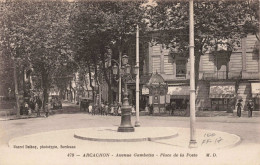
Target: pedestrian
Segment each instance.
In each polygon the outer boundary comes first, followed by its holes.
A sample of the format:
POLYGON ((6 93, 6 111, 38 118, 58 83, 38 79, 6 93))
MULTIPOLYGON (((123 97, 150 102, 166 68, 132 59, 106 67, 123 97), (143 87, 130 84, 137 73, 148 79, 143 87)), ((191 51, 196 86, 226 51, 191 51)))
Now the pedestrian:
POLYGON ((29 106, 27 102, 25 102, 24 109, 26 115, 29 115, 29 106))
POLYGON ((94 105, 93 104, 92 115, 95 115, 96 110, 96 106, 94 105))
POLYGON ((241 117, 241 111, 242 103, 240 103, 244 100, 240 99, 239 98, 237 105, 237 116, 240 117, 241 117))
POLYGON ((44 110, 45 112, 45 117, 48 117, 49 115, 49 109, 48 104, 47 102, 44 110))
POLYGON ((90 102, 88 109, 89 113, 93 114, 92 113, 92 104, 90 102))
POLYGON ((102 115, 106 115, 107 117, 109 109, 108 103, 106 103, 104 109, 104 114, 102 115))
POLYGON ((133 104, 131 110, 132 115, 134 115, 136 113, 135 108, 135 106, 133 104))
POLYGON ((149 108, 147 104, 145 107, 145 113, 149 114, 147 113, 149 113, 149 108))
POLYGON ((153 113, 153 104, 150 104, 149 107, 150 115, 154 114, 153 113))
POLYGON ((121 114, 121 103, 118 104, 117 115, 120 116, 121 114))
POLYGON ((33 98, 32 97, 29 101, 29 108, 31 111, 32 112, 36 111, 35 110, 35 103, 33 98))
POLYGON ((174 100, 171 104, 171 116, 175 115, 174 114, 174 110, 176 109, 176 104, 174 100))
POLYGON ((38 96, 36 100, 37 110, 37 115, 39 118, 40 114, 40 110, 42 106, 42 102, 40 98, 38 96))
POLYGON ((102 103, 101 105, 100 114, 103 115, 104 115, 104 111, 105 105, 102 103))
POLYGON ((166 111, 170 112, 169 113, 170 116, 171 114, 171 106, 172 105, 168 104, 166 106, 166 111))
POLYGON ((252 117, 252 112, 254 108, 254 105, 253 100, 250 99, 247 105, 248 109, 248 117, 252 117))

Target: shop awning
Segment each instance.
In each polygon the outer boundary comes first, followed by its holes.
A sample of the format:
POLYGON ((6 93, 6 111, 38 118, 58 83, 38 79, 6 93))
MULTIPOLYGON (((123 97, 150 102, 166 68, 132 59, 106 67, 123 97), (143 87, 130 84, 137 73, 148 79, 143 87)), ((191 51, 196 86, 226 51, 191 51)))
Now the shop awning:
POLYGON ((260 83, 251 83, 251 85, 252 97, 254 98, 258 97, 256 98, 260 98, 260 83))
POLYGON ((222 83, 220 84, 210 84, 210 92, 209 97, 212 98, 234 98, 236 95, 235 88, 235 84, 222 83))
POLYGON ((171 98, 178 98, 189 97, 190 93, 190 87, 188 86, 168 86, 168 92, 167 94, 171 95, 171 98))

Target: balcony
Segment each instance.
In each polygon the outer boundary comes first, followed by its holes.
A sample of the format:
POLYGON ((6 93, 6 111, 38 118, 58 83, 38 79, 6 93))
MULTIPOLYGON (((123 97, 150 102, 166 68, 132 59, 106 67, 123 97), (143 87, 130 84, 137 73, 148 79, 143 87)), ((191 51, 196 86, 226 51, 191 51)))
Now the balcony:
POLYGON ((242 75, 242 79, 258 79, 259 80, 260 79, 259 72, 243 72, 242 75))
POLYGON ((209 73, 199 73, 202 75, 201 79, 204 80, 219 80, 234 79, 240 79, 241 77, 241 72, 228 72, 228 76, 226 71, 217 71, 219 72, 209 73))

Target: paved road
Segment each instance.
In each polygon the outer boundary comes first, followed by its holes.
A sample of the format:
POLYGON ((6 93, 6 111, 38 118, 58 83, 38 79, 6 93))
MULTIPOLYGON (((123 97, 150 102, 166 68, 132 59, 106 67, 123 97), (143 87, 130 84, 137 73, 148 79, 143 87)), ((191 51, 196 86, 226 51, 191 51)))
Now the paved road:
MULTIPOLYGON (((74 110, 78 113, 62 114, 57 114, 50 116, 47 118, 37 118, 14 120, 4 121, 0 121, 1 135, 1 145, 5 145, 10 139, 21 136, 26 135, 34 134, 35 133, 51 131, 55 130, 72 129, 90 127, 117 127, 120 123, 120 116, 93 116, 89 114, 85 113, 81 113, 76 109, 74 110)), ((249 118, 245 117, 240 118, 236 117, 222 117, 198 117, 196 121, 196 127, 202 129, 209 129, 227 132, 238 135, 242 138, 242 144, 246 144, 250 143, 254 144, 260 144, 260 118, 258 117, 249 118)), ((190 124, 189 121, 189 117, 166 117, 144 116, 140 116, 141 127, 180 127, 189 128, 190 124)), ((132 118, 132 124, 135 120, 134 116, 132 118)))
MULTIPOLYGON (((30 159, 31 164, 39 164, 38 155, 33 156, 34 152, 30 152, 30 150, 17 150, 13 153, 14 150, 6 150, 7 146, 9 140, 21 136, 44 132, 60 130, 96 127, 117 127, 120 123, 120 116, 93 116, 87 113, 79 112, 78 106, 65 106, 62 114, 57 113, 46 118, 35 118, 15 120, 0 121, 0 151, 2 147, 5 154, 6 153, 5 157, 8 161, 10 165, 16 164, 9 161, 13 159, 12 154, 15 154, 17 161, 24 159, 24 164, 28 159, 23 155, 27 152, 28 156, 30 159)), ((250 165, 254 164, 259 165, 260 163, 255 161, 260 150, 255 150, 260 146, 260 117, 249 118, 245 117, 240 118, 227 116, 219 116, 217 117, 198 117, 196 123, 196 128, 201 129, 214 130, 226 132, 240 136, 242 140, 240 144, 233 149, 217 153, 220 159, 216 162, 217 159, 207 159, 207 164, 217 164, 226 162, 236 161, 232 164, 248 164, 248 160, 251 160, 250 165), (236 158, 240 153, 240 157, 236 158), (251 150, 252 154, 249 154, 251 150)), ((140 121, 142 127, 163 127, 176 127, 189 128, 190 124, 189 121, 189 117, 170 117, 148 116, 141 116, 140 121)), ((176 164, 183 164, 184 160, 186 164, 205 164, 206 155, 198 151, 200 158, 197 159, 189 158, 187 162, 186 160, 179 157, 174 159, 173 158, 165 158, 155 159, 149 158, 148 160, 153 162, 155 164, 161 164, 162 160, 166 164, 172 164, 174 160, 180 162, 176 164)), ((99 160, 107 161, 111 164, 115 164, 114 159, 97 159, 93 158, 83 159, 85 158, 72 159, 68 158, 63 152, 55 152, 55 158, 60 157, 62 160, 62 164, 81 164, 84 162, 90 161, 96 164, 105 164, 102 162, 97 161, 99 160)), ((167 146, 162 143, 147 143, 138 143, 138 150, 141 152, 146 152, 150 150, 155 150, 151 153, 161 152, 172 153, 173 149, 172 146, 167 146)), ((99 146, 110 148, 110 145, 99 143, 90 143, 86 142, 84 144, 89 146, 82 149, 92 148, 92 153, 96 149, 100 149, 99 146)), ((37 153, 41 153, 40 155, 47 157, 40 163, 45 164, 51 164, 55 162, 48 156, 52 150, 46 150, 47 153, 38 151, 37 153)), ((116 159, 118 164, 132 163, 123 158, 116 159)), ((135 164, 146 164, 143 161, 148 159, 135 159, 133 156, 131 160, 136 160, 135 164)), ((124 144, 128 149, 132 147, 133 153, 137 149, 131 144, 124 144)), ((122 147, 119 143, 112 147, 122 147)), ((135 120, 134 116, 132 118, 132 124, 135 120)), ((125 153, 131 153, 129 150, 125 153)), ((56 164, 60 164, 58 161, 56 164)))

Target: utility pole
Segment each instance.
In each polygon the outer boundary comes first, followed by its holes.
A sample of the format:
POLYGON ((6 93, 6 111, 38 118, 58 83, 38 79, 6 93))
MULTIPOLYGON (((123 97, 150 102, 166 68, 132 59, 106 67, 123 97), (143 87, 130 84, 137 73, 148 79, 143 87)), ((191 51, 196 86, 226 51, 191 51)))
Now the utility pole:
POLYGON ((197 146, 197 144, 195 134, 195 94, 195 66, 194 47, 194 15, 193 8, 194 8, 193 4, 193 0, 190 0, 189 3, 189 24, 189 36, 190 42, 189 46, 190 62, 190 138, 189 147, 192 148, 196 148, 197 146))
POLYGON ((138 68, 137 74, 136 77, 136 118, 135 127, 140 127, 139 114, 139 80, 140 82, 139 75, 139 28, 137 24, 136 35, 136 65, 138 68))

